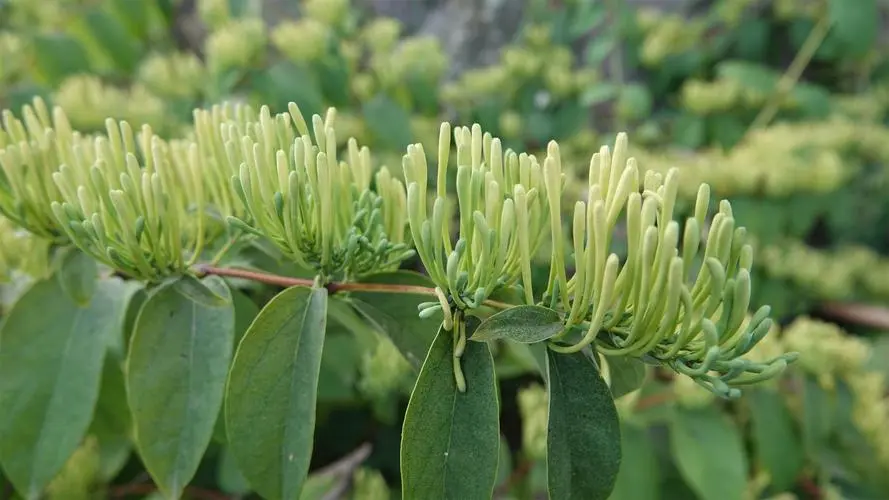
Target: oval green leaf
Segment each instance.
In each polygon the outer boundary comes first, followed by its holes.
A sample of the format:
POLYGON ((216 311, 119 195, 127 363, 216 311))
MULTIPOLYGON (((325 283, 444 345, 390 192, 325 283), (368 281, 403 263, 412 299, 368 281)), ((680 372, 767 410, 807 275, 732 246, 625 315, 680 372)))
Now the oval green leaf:
MULTIPOLYGON (((380 331, 385 333, 415 369, 419 370, 433 341, 436 329, 441 321, 431 318, 423 319, 418 316, 418 304, 436 299, 427 295, 415 294, 371 292, 352 292, 351 302, 360 315, 380 331)), ((428 277, 409 271, 397 271, 390 273, 383 273, 366 277, 361 281, 369 283, 392 284, 414 286, 435 287, 428 277)))
POLYGON ((100 281, 88 306, 79 306, 63 289, 58 279, 51 278, 36 283, 20 297, 7 316, 0 332, 0 447, 0 460, 8 478, 24 498, 35 498, 61 469, 80 443, 89 426, 98 396, 107 342, 121 328, 125 309, 122 290, 126 287, 119 278, 100 281))
POLYGON ((556 311, 542 306, 532 305, 523 305, 507 309, 491 316, 482 322, 470 339, 476 341, 487 341, 501 339, 527 344, 539 342, 546 340, 560 333, 564 328, 563 321, 556 311))
MULTIPOLYGON (((500 444, 498 394, 492 354, 486 343, 467 342, 461 360, 462 369, 466 382, 466 392, 458 392, 454 378, 453 355, 453 333, 440 328, 421 370, 408 405, 402 430, 401 459, 402 498, 408 500, 471 499, 492 498, 497 476, 500 444)), ((474 318, 468 319, 476 324, 474 318)))
POLYGON ((671 451, 681 475, 702 500, 741 500, 745 499, 748 476, 747 460, 738 428, 716 407, 707 407, 699 409, 676 407, 671 424, 671 451))
POLYGON ((328 296, 325 288, 292 287, 282 292, 270 301, 254 320, 238 347, 228 381, 225 416, 229 447, 241 472, 256 492, 270 500, 298 498, 306 479, 311 460, 316 413, 317 391, 325 334, 328 296))
POLYGON ((547 348, 548 392, 549 396, 547 459, 548 489, 550 498, 570 500, 604 500, 608 498, 615 484, 621 461, 621 434, 617 411, 610 390, 592 360, 585 353, 559 354, 547 348))
POLYGON ((133 419, 136 446, 145 466, 160 490, 170 497, 178 498, 195 473, 210 440, 223 398, 227 371, 231 360, 235 320, 231 295, 223 280, 213 276, 200 280, 186 276, 166 283, 150 293, 136 320, 127 362, 127 393, 133 419))

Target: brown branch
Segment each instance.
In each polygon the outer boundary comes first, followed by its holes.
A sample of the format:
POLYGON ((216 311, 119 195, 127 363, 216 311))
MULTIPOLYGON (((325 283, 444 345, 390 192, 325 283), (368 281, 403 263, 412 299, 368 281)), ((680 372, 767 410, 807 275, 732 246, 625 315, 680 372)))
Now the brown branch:
POLYGON ((668 403, 675 399, 675 395, 670 391, 665 391, 659 393, 653 394, 640 399, 636 403, 634 407, 634 411, 642 411, 668 403))
POLYGON ((497 498, 505 495, 517 484, 529 474, 533 467, 533 460, 522 459, 507 478, 495 491, 494 498, 497 498))
POLYGON ((856 324, 880 329, 889 330, 889 309, 880 306, 854 303, 832 302, 823 302, 819 308, 819 312, 828 317, 856 324))
MULTIPOLYGON (((197 265, 194 269, 199 275, 213 275, 245 279, 283 287, 302 286, 310 287, 314 286, 314 280, 301 278, 296 278, 242 269, 224 268, 207 265, 197 265)), ((357 291, 387 293, 395 293, 436 296, 436 290, 429 287, 406 285, 370 283, 342 282, 329 282, 325 286, 329 293, 334 294, 340 292, 357 291)), ((493 300, 486 300, 482 304, 499 309, 508 309, 514 305, 493 300)))

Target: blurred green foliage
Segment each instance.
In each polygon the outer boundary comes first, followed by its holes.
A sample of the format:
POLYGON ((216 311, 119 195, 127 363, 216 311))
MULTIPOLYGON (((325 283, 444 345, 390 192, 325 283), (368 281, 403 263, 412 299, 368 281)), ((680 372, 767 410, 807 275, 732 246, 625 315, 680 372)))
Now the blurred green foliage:
MULTIPOLYGON (((714 199, 728 198, 757 243, 754 305, 767 303, 790 324, 764 350, 799 350, 802 361, 773 386, 754 389, 737 403, 716 402, 683 377, 671 382, 649 368, 642 388, 621 397, 625 458, 614 499, 885 499, 889 466, 886 335, 846 324, 856 335, 814 318, 822 301, 889 300, 889 196, 889 52, 881 48, 880 18, 887 12, 876 0, 703 0, 681 15, 634 9, 624 0, 529 0, 520 32, 493 63, 447 79, 450 60, 436 38, 406 34, 397 20, 367 16, 347 0, 304 0, 297 5, 299 16, 268 25, 261 17, 260 3, 243 0, 197 0, 192 26, 182 26, 183 2, 175 0, 0 0, 0 109, 18 110, 36 95, 63 108, 77 130, 100 131, 107 116, 149 126, 162 136, 189 136, 192 110, 228 99, 269 105, 275 113, 294 100, 308 116, 335 105, 337 138, 354 137, 375 151, 375 160, 397 172, 404 147, 411 142, 435 143, 440 120, 477 124, 519 151, 540 151, 554 138, 581 178, 593 147, 628 129, 641 168, 661 171, 676 166, 689 186, 710 183, 714 199)), ((386 499, 397 475, 399 421, 414 375, 392 345, 370 332, 361 344, 332 331, 323 362, 316 466, 331 462, 367 440, 375 450, 363 467, 347 469, 352 499, 386 499)), ((545 393, 537 381, 534 355, 500 343, 496 352, 509 445, 501 462, 503 498, 529 499, 545 489, 541 442, 546 428, 545 393)), ((94 431, 47 491, 50 498, 95 498, 99 491, 121 492, 121 484, 139 480, 141 468, 125 444, 116 452, 97 445, 94 431)), ((25 277, 45 274, 46 244, 0 219, 0 274, 4 308, 12 302, 25 277)), ((238 498, 246 488, 220 440, 209 452, 197 484, 238 498)), ((342 484, 342 476, 323 470, 315 475, 303 498, 318 498, 342 484)), ((642 367, 608 366, 612 389, 642 367)), ((269 291, 256 290, 238 306, 255 311, 269 291)), ((694 191, 683 192, 685 215, 693 209, 694 191)), ((264 248, 255 258, 274 259, 273 252, 264 248)))

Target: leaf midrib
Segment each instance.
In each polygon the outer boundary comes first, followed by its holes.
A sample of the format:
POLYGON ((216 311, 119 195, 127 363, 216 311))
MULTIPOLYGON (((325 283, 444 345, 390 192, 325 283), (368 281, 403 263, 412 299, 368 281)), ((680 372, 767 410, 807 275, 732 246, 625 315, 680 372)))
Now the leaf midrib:
POLYGON ((191 303, 191 317, 190 338, 187 369, 187 392, 188 396, 187 401, 184 421, 185 425, 180 426, 179 437, 177 440, 177 449, 171 481, 172 490, 177 493, 180 491, 179 480, 179 476, 181 468, 181 463, 185 458, 185 451, 183 447, 184 440, 182 439, 191 419, 192 408, 191 401, 194 379, 193 375, 194 353, 197 325, 196 326, 197 309, 197 305, 196 301, 189 299, 191 303))
MULTIPOLYGON (((292 402, 294 398, 294 383, 295 373, 299 367, 297 360, 301 349, 306 320, 309 315, 315 300, 315 290, 311 289, 308 296, 308 300, 305 307, 302 312, 302 317, 299 323, 299 335, 296 341, 296 348, 293 353, 292 364, 293 364, 288 382, 288 418, 292 409, 292 402)), ((280 450, 281 470, 281 492, 282 498, 286 491, 286 482, 287 475, 282 473, 287 470, 288 458, 288 453, 286 448, 290 432, 293 426, 289 425, 290 417, 285 420, 283 437, 280 450)))

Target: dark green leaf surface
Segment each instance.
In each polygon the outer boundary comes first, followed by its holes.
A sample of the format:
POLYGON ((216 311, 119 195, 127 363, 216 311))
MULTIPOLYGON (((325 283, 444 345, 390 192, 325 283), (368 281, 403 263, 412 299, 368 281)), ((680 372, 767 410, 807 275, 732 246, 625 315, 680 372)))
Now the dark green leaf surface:
POLYGON ((686 481, 702 500, 741 500, 745 498, 748 476, 747 460, 738 428, 715 406, 697 409, 676 408, 671 424, 671 451, 679 470, 686 481))
POLYGON ((122 299, 125 284, 116 278, 100 282, 89 305, 81 308, 63 290, 59 280, 51 278, 36 283, 18 300, 5 319, 0 336, 0 458, 7 476, 24 498, 35 498, 61 468, 80 443, 89 426, 98 396, 107 340, 122 326, 125 304, 122 299))
POLYGON ((487 341, 499 339, 504 339, 522 343, 535 343, 548 339, 561 332, 564 327, 560 316, 556 311, 542 306, 532 305, 522 305, 501 311, 482 322, 470 339, 476 341, 487 341))
POLYGON ((327 290, 322 288, 293 287, 282 292, 269 302, 256 318, 238 347, 229 377, 226 399, 226 421, 229 449, 234 456, 238 467, 254 490, 265 498, 273 500, 298 498, 306 479, 311 457, 316 414, 317 390, 327 318, 327 290))
POLYGON ((584 353, 562 354, 547 349, 548 393, 549 402, 547 455, 548 487, 550 498, 570 500, 603 500, 608 498, 614 486, 621 463, 621 436, 618 415, 609 388, 600 375, 594 363, 584 353))
POLYGON ((770 476, 772 484, 777 491, 784 491, 793 485, 804 465, 805 457, 801 440, 792 416, 783 399, 782 394, 768 388, 757 388, 748 391, 748 398, 751 414, 753 437, 757 457, 770 476))
MULTIPOLYGON (((351 297, 355 309, 368 321, 388 336, 409 362, 418 370, 423 363, 440 321, 435 319, 424 319, 419 317, 417 307, 420 303, 435 300, 428 295, 372 292, 354 292, 351 297)), ((417 286, 434 287, 430 279, 415 272, 403 271, 379 274, 367 277, 362 281, 372 283, 395 284, 417 286)))
POLYGON ((467 342, 461 363, 466 382, 466 392, 458 392, 454 378, 453 355, 453 333, 440 328, 424 363, 407 408, 402 432, 401 459, 402 498, 406 500, 429 500, 450 499, 455 500, 491 498, 497 475, 500 437, 499 430, 499 411, 496 380, 492 355, 486 343, 467 342))
POLYGON ((143 462, 160 490, 169 497, 178 497, 195 473, 210 440, 223 398, 226 375, 231 358, 235 324, 234 309, 228 288, 220 278, 211 276, 200 281, 188 276, 166 283, 150 293, 137 318, 127 361, 127 392, 135 428, 135 442, 143 462))

